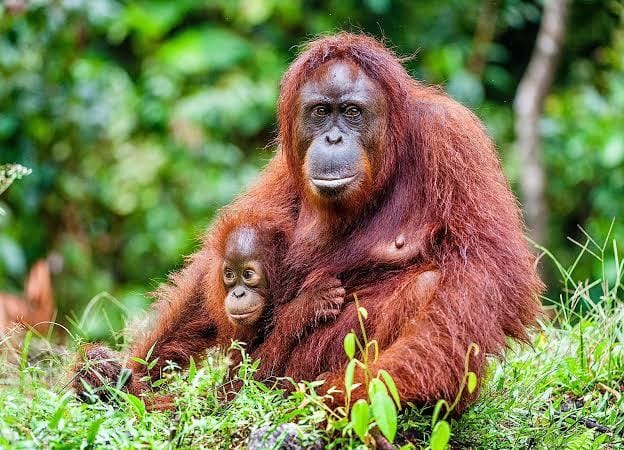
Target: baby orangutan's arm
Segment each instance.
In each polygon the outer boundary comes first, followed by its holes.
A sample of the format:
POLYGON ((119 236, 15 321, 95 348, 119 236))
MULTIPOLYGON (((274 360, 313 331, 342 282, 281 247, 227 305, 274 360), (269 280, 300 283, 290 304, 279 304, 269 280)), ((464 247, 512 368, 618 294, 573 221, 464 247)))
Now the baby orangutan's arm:
POLYGON ((254 359, 262 360, 255 378, 260 379, 266 379, 272 376, 280 376, 283 368, 283 362, 299 338, 311 330, 319 323, 335 319, 340 313, 345 299, 345 291, 340 280, 334 276, 321 277, 319 281, 312 281, 320 278, 309 276, 297 297, 291 301, 274 309, 272 322, 273 326, 265 340, 252 355, 254 359))

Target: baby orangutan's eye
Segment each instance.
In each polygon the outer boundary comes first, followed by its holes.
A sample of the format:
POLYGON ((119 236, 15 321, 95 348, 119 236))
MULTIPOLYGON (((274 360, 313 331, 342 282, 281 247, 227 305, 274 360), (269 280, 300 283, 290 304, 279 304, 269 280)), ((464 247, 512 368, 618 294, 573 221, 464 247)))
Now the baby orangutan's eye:
POLYGON ((254 271, 250 269, 246 269, 243 273, 243 277, 246 281, 247 280, 251 279, 254 275, 254 271))
POLYGON ((224 271, 224 279, 230 281, 234 279, 235 278, 235 274, 234 273, 231 269, 227 268, 224 271))

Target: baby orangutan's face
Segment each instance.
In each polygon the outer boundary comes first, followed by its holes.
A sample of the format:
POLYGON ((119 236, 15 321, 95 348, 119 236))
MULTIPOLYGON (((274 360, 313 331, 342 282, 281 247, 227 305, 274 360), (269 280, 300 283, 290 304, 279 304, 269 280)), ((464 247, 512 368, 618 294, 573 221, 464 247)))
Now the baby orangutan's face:
POLYGON ((259 243, 256 232, 250 228, 242 228, 234 231, 229 237, 226 244, 223 266, 223 280, 227 293, 224 304, 229 320, 236 325, 248 327, 256 324, 264 312, 267 306, 267 284, 266 275, 261 263, 259 243))

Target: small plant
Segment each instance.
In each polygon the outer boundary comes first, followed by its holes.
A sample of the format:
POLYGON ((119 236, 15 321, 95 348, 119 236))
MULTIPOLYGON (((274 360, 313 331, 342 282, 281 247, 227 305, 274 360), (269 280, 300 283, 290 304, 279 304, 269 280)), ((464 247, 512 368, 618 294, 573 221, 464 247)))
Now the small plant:
POLYGON ((478 380, 476 374, 469 370, 469 363, 471 355, 477 356, 480 351, 479 347, 476 343, 471 343, 468 348, 465 359, 465 369, 458 393, 453 402, 449 405, 447 401, 443 399, 439 400, 436 405, 432 417, 432 431, 430 439, 430 446, 431 450, 443 450, 447 449, 451 434, 451 427, 447 419, 458 404, 466 388, 470 394, 476 390, 478 380), (444 414, 440 417, 443 406, 445 410, 444 414))
POLYGON ((29 175, 32 171, 24 166, 17 164, 7 164, 3 165, 0 165, 0 194, 7 190, 10 185, 16 180, 20 179, 24 176, 29 175))
MULTIPOLYGON (((6 164, 4 165, 0 165, 0 195, 5 192, 14 181, 20 179, 24 176, 28 175, 32 172, 32 170, 18 164, 6 164)), ((4 210, 0 207, 0 215, 4 214, 4 210)))
POLYGON ((368 316, 367 310, 359 305, 358 297, 354 295, 361 335, 361 341, 353 330, 344 337, 344 349, 349 361, 345 370, 345 383, 344 432, 349 433, 353 431, 364 444, 373 445, 375 440, 372 434, 376 428, 391 444, 395 439, 397 428, 398 411, 401 407, 400 399, 396 385, 390 374, 384 370, 379 370, 375 376, 371 370, 371 365, 377 361, 379 354, 379 346, 376 340, 368 340, 364 324, 368 316), (359 399, 352 404, 352 394, 354 390, 363 386, 367 393, 367 399, 359 399), (364 383, 355 383, 355 368, 360 368, 364 378, 364 383), (356 350, 359 350, 359 357, 356 359, 356 350))

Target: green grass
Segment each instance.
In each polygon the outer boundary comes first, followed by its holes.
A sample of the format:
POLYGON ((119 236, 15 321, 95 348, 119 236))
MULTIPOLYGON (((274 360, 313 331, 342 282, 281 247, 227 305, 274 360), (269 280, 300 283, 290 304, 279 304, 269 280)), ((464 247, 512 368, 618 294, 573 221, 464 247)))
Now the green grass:
MULTIPOLYGON (((624 307, 621 294, 624 267, 614 243, 612 252, 588 240, 580 256, 600 258, 605 269, 603 278, 594 281, 574 282, 575 263, 567 269, 557 263, 564 283, 562 294, 555 302, 556 317, 533 332, 533 347, 510 346, 505 361, 493 359, 479 402, 452 423, 451 448, 494 449, 579 449, 622 448, 624 444, 624 406, 621 393, 624 389, 624 307)), ((328 449, 363 448, 357 437, 341 431, 311 387, 286 398, 278 392, 250 380, 253 364, 247 360, 239 372, 245 384, 239 395, 229 403, 221 402, 217 394, 225 373, 224 362, 217 354, 209 355, 205 363, 190 372, 171 372, 164 389, 179 395, 176 412, 146 412, 142 403, 127 397, 112 404, 78 402, 66 388, 71 354, 55 348, 48 350, 47 339, 34 338, 25 344, 26 349, 12 359, 5 355, 0 363, 0 446, 7 448, 245 448, 250 430, 266 424, 298 423, 306 444, 322 439, 328 449)), ((431 431, 431 417, 416 407, 401 411, 396 444, 426 448, 431 431)))

